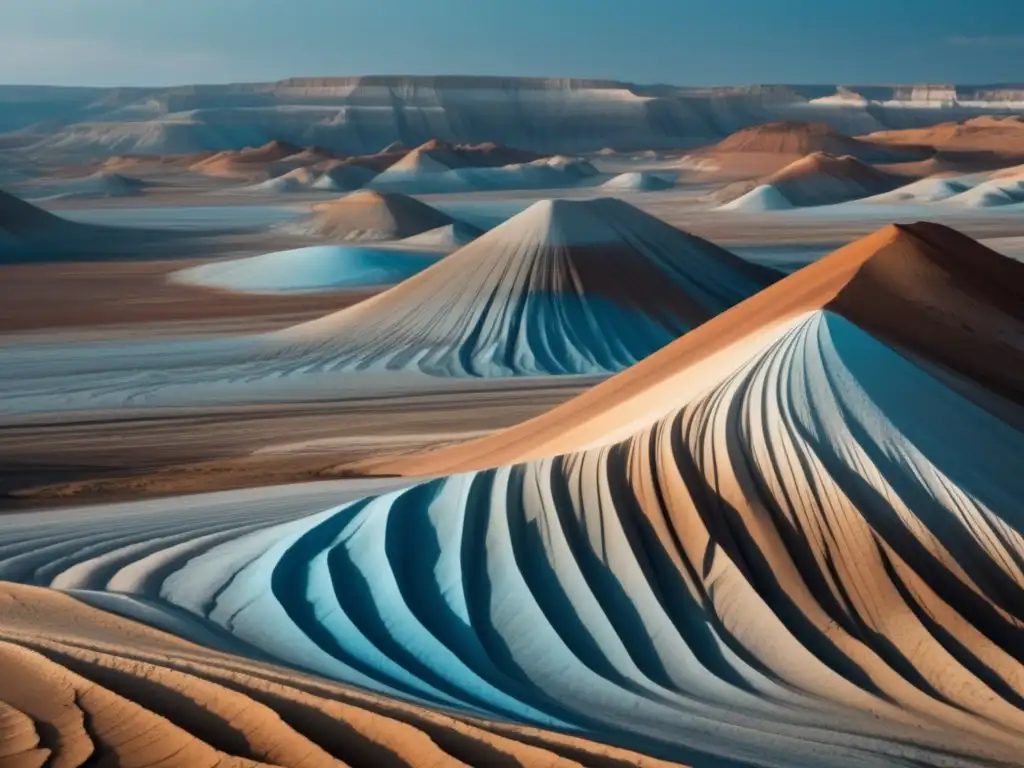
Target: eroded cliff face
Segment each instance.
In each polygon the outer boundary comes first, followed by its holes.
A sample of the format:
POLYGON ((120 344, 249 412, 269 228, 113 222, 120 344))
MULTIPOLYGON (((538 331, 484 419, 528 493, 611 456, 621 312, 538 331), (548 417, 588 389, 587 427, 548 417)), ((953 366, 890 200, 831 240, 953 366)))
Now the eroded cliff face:
POLYGON ((466 76, 418 77, 373 76, 345 78, 295 78, 278 82, 150 89, 66 89, 0 88, 6 115, 0 130, 28 130, 40 135, 45 147, 101 155, 114 152, 161 153, 237 149, 275 139, 300 144, 316 144, 347 153, 373 152, 396 140, 414 146, 432 138, 467 143, 490 141, 542 152, 586 152, 609 146, 622 150, 688 147, 713 142, 734 131, 758 123, 792 119, 822 121, 848 133, 923 126, 990 113, 1024 112, 1024 86, 961 86, 946 84, 879 86, 804 86, 770 85, 688 88, 664 85, 646 86, 603 80, 473 77, 466 76))

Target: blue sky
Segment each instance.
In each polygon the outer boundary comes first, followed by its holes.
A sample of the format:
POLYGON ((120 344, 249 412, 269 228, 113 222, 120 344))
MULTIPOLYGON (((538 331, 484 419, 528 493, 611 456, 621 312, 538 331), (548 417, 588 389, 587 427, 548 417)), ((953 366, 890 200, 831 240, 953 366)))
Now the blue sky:
POLYGON ((151 85, 272 80, 290 76, 384 73, 561 76, 612 78, 646 83, 727 84, 758 82, 823 83, 953 82, 972 83, 1024 81, 1024 0, 597 0, 0 0, 0 83, 96 85, 151 85))

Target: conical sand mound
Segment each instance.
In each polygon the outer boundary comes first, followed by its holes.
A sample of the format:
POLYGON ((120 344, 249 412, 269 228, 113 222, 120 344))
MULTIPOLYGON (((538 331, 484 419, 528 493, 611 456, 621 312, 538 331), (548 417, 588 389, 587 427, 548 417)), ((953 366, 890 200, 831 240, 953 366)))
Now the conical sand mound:
POLYGON ((613 372, 628 366, 699 324, 756 292, 777 277, 703 240, 683 233, 618 200, 602 199, 584 202, 542 201, 412 279, 360 305, 286 331, 281 338, 335 352, 340 366, 415 369, 442 375, 492 376, 613 372))
POLYGON ((297 227, 308 233, 321 235, 334 240, 351 241, 385 240, 409 237, 453 223, 453 219, 445 214, 408 196, 397 193, 363 191, 350 194, 335 201, 317 206, 310 220, 290 227, 297 227))
POLYGON ((901 185, 905 180, 874 168, 849 155, 837 156, 822 152, 815 152, 787 166, 766 179, 762 182, 775 188, 796 206, 828 205, 887 192, 901 185))

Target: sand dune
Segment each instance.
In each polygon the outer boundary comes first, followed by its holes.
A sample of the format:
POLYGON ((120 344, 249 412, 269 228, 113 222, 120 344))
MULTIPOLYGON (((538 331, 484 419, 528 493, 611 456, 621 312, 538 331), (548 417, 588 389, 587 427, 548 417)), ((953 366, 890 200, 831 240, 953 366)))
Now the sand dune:
POLYGON ((8 96, 4 125, 35 131, 40 148, 100 155, 115 153, 160 154, 217 150, 236 150, 277 138, 299 145, 319 144, 348 155, 371 153, 391 142, 412 147, 435 136, 454 143, 492 141, 537 151, 588 152, 612 146, 624 153, 708 144, 747 126, 775 121, 823 121, 846 133, 862 134, 877 130, 922 126, 989 113, 1021 112, 1024 92, 1018 85, 901 84, 858 86, 762 84, 717 87, 632 84, 614 81, 547 78, 438 76, 295 77, 275 83, 235 83, 231 85, 145 89, 27 88, 29 110, 8 96), (36 109, 42 109, 56 119, 39 124, 36 109))
POLYGON ((616 176, 601 184, 604 189, 612 191, 616 190, 627 191, 659 191, 674 187, 674 182, 657 173, 633 172, 627 172, 616 176))
POLYGON ((793 204, 777 188, 766 184, 760 184, 730 201, 718 206, 718 210, 752 212, 757 213, 793 209, 793 204))
POLYGON ((848 155, 838 157, 824 152, 814 152, 757 181, 730 185, 718 195, 728 199, 722 208, 728 210, 756 210, 760 211, 833 204, 883 194, 903 185, 906 179, 879 170, 848 155))
POLYGON ((345 196, 334 201, 316 206, 312 217, 305 221, 287 225, 288 229, 320 235, 333 240, 346 241, 390 240, 408 237, 451 224, 453 219, 440 211, 403 194, 372 191, 360 191, 345 196))
POLYGON ((335 366, 405 368, 440 374, 480 376, 609 372, 627 367, 713 315, 744 299, 774 279, 772 272, 752 266, 712 244, 686 234, 618 200, 601 199, 584 202, 542 201, 415 277, 368 302, 280 334, 288 343, 314 348, 318 356, 337 355, 335 366))
POLYGON ((317 174, 308 167, 300 167, 254 185, 242 189, 251 191, 277 193, 287 193, 305 191, 313 188, 318 178, 317 174))
POLYGON ((922 159, 922 155, 930 154, 913 147, 889 147, 851 137, 826 124, 800 121, 784 121, 757 125, 739 130, 711 147, 705 153, 727 155, 734 153, 782 155, 789 158, 806 156, 812 153, 825 153, 836 156, 848 155, 865 162, 897 162, 901 160, 922 159))

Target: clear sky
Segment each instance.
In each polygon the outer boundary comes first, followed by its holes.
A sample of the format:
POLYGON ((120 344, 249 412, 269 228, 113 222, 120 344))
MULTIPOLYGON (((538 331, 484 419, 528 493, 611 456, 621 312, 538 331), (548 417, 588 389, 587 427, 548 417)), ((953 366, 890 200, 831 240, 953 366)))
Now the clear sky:
POLYGON ((99 85, 153 85, 271 80, 302 75, 405 74, 477 74, 592 77, 675 84, 960 82, 977 83, 1024 81, 1024 0, 0 0, 0 83, 99 85))

